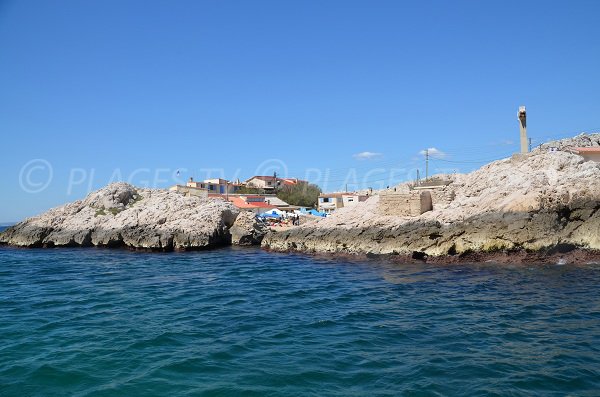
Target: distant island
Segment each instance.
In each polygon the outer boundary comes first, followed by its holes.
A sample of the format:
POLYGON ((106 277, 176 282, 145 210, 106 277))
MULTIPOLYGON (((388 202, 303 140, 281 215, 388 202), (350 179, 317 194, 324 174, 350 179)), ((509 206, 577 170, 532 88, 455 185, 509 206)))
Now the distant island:
POLYGON ((565 260, 592 261, 600 258, 600 166, 595 156, 600 157, 600 133, 547 143, 530 152, 493 162, 469 174, 438 175, 423 181, 405 183, 380 191, 374 191, 368 199, 337 210, 327 217, 310 217, 299 226, 270 230, 250 212, 242 210, 223 197, 198 197, 173 190, 143 189, 123 183, 112 184, 77 201, 57 208, 9 227, 0 234, 0 243, 24 247, 97 246, 168 251, 202 249, 231 244, 260 245, 266 250, 345 255, 384 256, 402 261, 434 261, 445 262, 494 260, 550 261, 565 260))

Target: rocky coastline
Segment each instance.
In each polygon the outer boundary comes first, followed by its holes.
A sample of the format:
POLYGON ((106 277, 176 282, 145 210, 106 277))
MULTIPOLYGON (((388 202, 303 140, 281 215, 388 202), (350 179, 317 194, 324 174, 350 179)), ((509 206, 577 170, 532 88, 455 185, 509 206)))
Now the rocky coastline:
POLYGON ((382 254, 360 253, 346 253, 340 252, 336 253, 312 251, 284 250, 272 250, 263 246, 263 250, 274 253, 284 253, 304 255, 318 258, 329 259, 333 258, 351 261, 368 261, 404 264, 430 264, 442 266, 447 265, 474 264, 517 265, 577 265, 600 264, 600 250, 596 250, 576 248, 572 250, 547 250, 531 252, 522 249, 518 250, 509 250, 486 252, 472 252, 456 255, 425 256, 409 254, 382 254))
MULTIPOLYGON (((498 261, 550 262, 571 261, 600 261, 600 164, 565 151, 549 151, 547 145, 529 153, 493 162, 469 174, 439 176, 449 182, 443 189, 452 191, 453 200, 433 206, 433 210, 417 216, 391 216, 381 212, 378 195, 364 202, 338 210, 330 217, 311 222, 294 229, 268 233, 261 244, 265 249, 277 251, 392 258, 399 261, 421 261, 442 263, 498 261)), ((556 146, 600 146, 600 135, 576 137, 558 142, 556 146)), ((410 189, 407 184, 397 186, 395 190, 410 189)))
POLYGON ((241 217, 238 209, 232 204, 223 200, 215 200, 184 196, 179 193, 166 190, 137 188, 127 183, 113 183, 95 192, 89 194, 86 198, 52 209, 41 215, 29 218, 15 225, 9 227, 0 234, 0 243, 18 247, 102 247, 157 251, 192 250, 204 249, 233 244, 242 245, 259 243, 265 232, 245 214, 241 217))
MULTIPOLYGON (((125 183, 114 183, 89 195, 84 199, 58 207, 12 226, 0 233, 0 244, 22 247, 101 247, 159 251, 195 250, 231 245, 258 245, 270 251, 376 258, 402 262, 454 263, 467 262, 577 263, 600 262, 600 164, 564 150, 554 151, 550 147, 566 148, 570 146, 600 146, 600 134, 581 136, 544 145, 530 153, 517 155, 490 163, 471 173, 438 176, 446 181, 442 194, 436 192, 435 197, 443 198, 433 204, 433 209, 416 216, 390 215, 388 208, 379 204, 383 192, 355 205, 338 210, 331 216, 308 221, 300 226, 276 231, 270 230, 256 220, 252 213, 239 211, 233 204, 224 200, 188 197, 173 191, 137 188, 125 183)), ((414 187, 407 183, 392 187, 393 191, 408 191, 414 187)))

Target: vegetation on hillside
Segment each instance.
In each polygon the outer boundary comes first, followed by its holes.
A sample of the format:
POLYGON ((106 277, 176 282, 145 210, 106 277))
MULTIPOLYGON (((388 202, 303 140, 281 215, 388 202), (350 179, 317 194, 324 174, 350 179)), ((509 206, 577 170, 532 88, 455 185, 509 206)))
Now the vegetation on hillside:
POLYGON ((317 207, 318 197, 322 190, 317 185, 304 182, 299 183, 294 185, 286 185, 280 188, 277 192, 277 197, 291 205, 306 207, 317 207))

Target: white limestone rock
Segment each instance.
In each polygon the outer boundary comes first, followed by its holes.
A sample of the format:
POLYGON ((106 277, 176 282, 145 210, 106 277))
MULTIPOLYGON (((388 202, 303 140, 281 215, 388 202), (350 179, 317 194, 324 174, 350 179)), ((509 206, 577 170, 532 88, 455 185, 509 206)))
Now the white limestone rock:
POLYGON ((113 183, 104 188, 90 194, 86 198, 51 210, 41 215, 30 218, 5 230, 0 236, 0 243, 28 247, 74 246, 98 246, 139 248, 155 250, 180 250, 205 248, 229 243, 229 229, 235 221, 238 211, 231 203, 216 199, 204 199, 197 197, 185 197, 179 193, 166 190, 136 188, 126 183, 113 183))
POLYGON ((239 214, 230 231, 232 239, 232 244, 237 245, 260 245, 261 241, 268 230, 268 227, 263 223, 257 221, 255 214, 251 212, 245 211, 239 214))
MULTIPOLYGON (((512 250, 538 251, 564 247, 600 250, 600 164, 584 160, 580 156, 562 151, 535 150, 531 153, 493 162, 471 173, 450 176, 452 182, 447 186, 455 192, 454 201, 416 217, 384 216, 377 210, 378 196, 371 197, 365 202, 338 210, 330 217, 289 230, 268 233, 261 245, 272 250, 365 254, 395 254, 410 255, 416 253, 429 256, 456 255, 472 252, 488 252, 512 250)), ((584 137, 576 137, 561 145, 575 143, 579 146, 599 145, 600 135, 584 137)))

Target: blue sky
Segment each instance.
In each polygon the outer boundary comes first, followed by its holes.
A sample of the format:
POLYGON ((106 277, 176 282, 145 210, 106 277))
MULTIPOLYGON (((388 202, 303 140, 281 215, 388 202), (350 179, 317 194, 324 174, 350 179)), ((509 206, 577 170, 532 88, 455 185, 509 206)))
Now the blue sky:
POLYGON ((517 149, 518 127, 516 116, 518 105, 527 105, 529 134, 536 142, 585 131, 600 130, 600 24, 600 2, 485 1, 329 1, 325 2, 257 1, 5 1, 0 1, 0 135, 2 139, 0 191, 0 221, 14 221, 81 197, 113 180, 122 179, 141 185, 167 187, 182 178, 216 176, 244 179, 258 172, 309 178, 328 190, 392 184, 413 175, 417 166, 424 172, 422 149, 435 148, 431 171, 469 171, 489 160, 508 155, 517 149))

